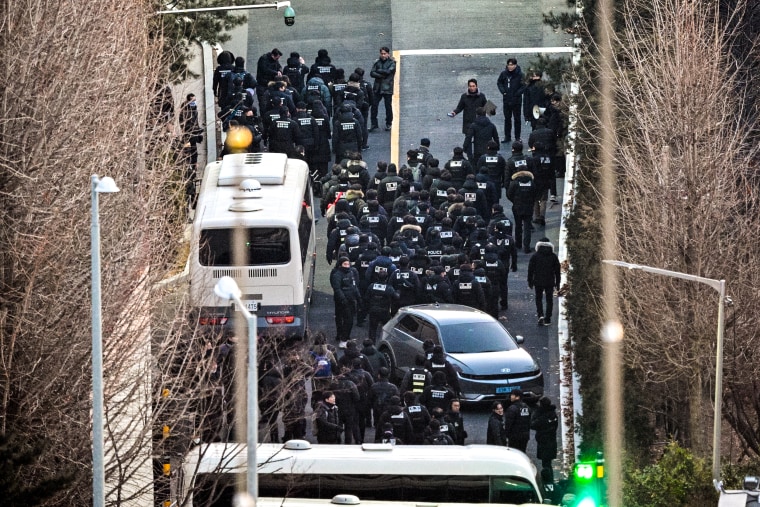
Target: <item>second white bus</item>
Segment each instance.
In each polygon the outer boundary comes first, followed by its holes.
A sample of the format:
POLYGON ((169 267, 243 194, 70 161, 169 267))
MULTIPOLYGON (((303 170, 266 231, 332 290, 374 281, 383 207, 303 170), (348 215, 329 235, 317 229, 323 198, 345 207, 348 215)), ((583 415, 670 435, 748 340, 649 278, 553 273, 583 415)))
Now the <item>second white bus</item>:
POLYGON ((289 336, 296 334, 303 335, 306 330, 316 257, 316 249, 312 194, 307 163, 277 153, 227 154, 222 160, 208 164, 205 169, 194 220, 189 262, 191 303, 199 313, 199 320, 202 325, 225 325, 231 315, 229 302, 214 296, 214 286, 221 276, 230 276, 236 279, 248 310, 256 313, 258 329, 264 334, 276 332, 289 336), (237 226, 244 229, 244 262, 238 266, 233 261, 233 232, 237 226))
MULTIPOLYGON (((257 448, 259 497, 327 499, 343 494, 355 495, 363 501, 396 501, 505 504, 520 505, 543 502, 536 467, 523 452, 505 447, 485 445, 450 446, 370 444, 356 445, 339 445, 311 444, 299 439, 282 444, 260 444, 257 448)), ((180 496, 179 505, 226 507, 232 505, 237 475, 246 472, 246 445, 231 443, 212 443, 194 447, 185 458, 175 484, 180 496)))

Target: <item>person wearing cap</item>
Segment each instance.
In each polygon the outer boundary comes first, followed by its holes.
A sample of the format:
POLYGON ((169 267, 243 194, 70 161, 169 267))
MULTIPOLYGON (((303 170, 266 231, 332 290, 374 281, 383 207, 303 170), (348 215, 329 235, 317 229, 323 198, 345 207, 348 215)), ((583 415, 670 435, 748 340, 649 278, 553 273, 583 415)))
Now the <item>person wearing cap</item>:
POLYGON ((362 150, 369 150, 368 139, 368 131, 367 124, 368 120, 369 108, 366 95, 362 87, 361 78, 356 72, 349 74, 348 81, 342 93, 343 101, 351 103, 358 109, 357 119, 360 119, 363 134, 362 145, 362 150))
POLYGON ((280 117, 271 124, 268 134, 269 146, 269 152, 276 153, 284 153, 290 158, 296 158, 296 145, 301 145, 301 137, 299 124, 290 118, 290 111, 284 106, 280 111, 280 117))
POLYGON ((437 265, 426 271, 425 278, 422 280, 425 300, 426 303, 453 303, 453 292, 451 284, 444 274, 444 270, 443 266, 437 265))
POLYGON ((326 49, 319 49, 315 62, 310 68, 308 79, 315 77, 319 77, 325 85, 329 85, 335 81, 337 71, 336 67, 332 64, 331 59, 326 49))
POLYGON ((339 112, 335 117, 333 124, 333 150, 335 157, 335 162, 338 163, 342 160, 348 157, 350 152, 361 152, 362 140, 363 137, 361 124, 356 119, 354 115, 353 110, 349 105, 345 104, 339 108, 339 112))
POLYGON ((320 131, 315 118, 307 111, 307 106, 303 101, 299 101, 296 105, 296 113, 293 119, 298 123, 301 136, 301 145, 303 145, 305 150, 306 160, 309 166, 312 185, 316 189, 320 174, 313 162, 315 150, 319 139, 320 131))
MULTIPOLYGON (((447 359, 443 349, 441 345, 434 345, 430 358, 426 360, 425 367, 430 371, 433 376, 433 381, 435 384, 435 376, 437 372, 442 372, 445 376, 445 382, 453 391, 457 395, 461 393, 461 388, 459 382, 459 378, 455 368, 447 359)), ((448 410, 448 402, 441 407, 448 410)))
POLYGON ((348 257, 340 257, 335 268, 331 271, 330 280, 334 295, 336 335, 337 340, 343 348, 346 344, 350 337, 354 319, 360 299, 358 273, 356 269, 352 267, 348 257))
MULTIPOLYGON (((354 69, 354 75, 359 78, 356 81, 364 96, 364 100, 362 104, 357 104, 361 112, 364 119, 364 132, 368 132, 368 123, 371 111, 371 107, 374 102, 374 93, 372 84, 364 79, 365 71, 362 67, 358 67, 354 69)), ((364 138, 365 144, 362 149, 368 149, 367 138, 364 138)), ((350 76, 350 80, 353 81, 353 80, 350 76)))
POLYGON ((486 148, 489 142, 496 142, 498 151, 499 143, 499 139, 496 127, 486 115, 486 111, 484 107, 478 107, 476 110, 476 117, 470 125, 466 134, 463 147, 467 155, 468 159, 474 165, 486 151, 486 148))
MULTIPOLYGON (((567 129, 568 121, 566 107, 563 107, 562 100, 562 95, 558 93, 553 93, 550 98, 550 104, 547 110, 547 126, 554 134, 554 143, 548 150, 552 156, 552 165, 554 169, 554 175, 560 178, 564 178, 565 174, 566 158, 565 153, 564 140, 567 134, 567 129)), ((550 194, 550 202, 557 202, 557 194, 556 179, 553 179, 550 194)))
POLYGON ((309 72, 309 67, 305 65, 305 62, 298 52, 291 52, 289 57, 286 62, 286 66, 282 70, 283 76, 288 76, 291 86, 299 93, 297 94, 302 95, 305 85, 305 79, 309 72))
POLYGON ((504 178, 504 184, 505 190, 509 185, 512 177, 516 172, 524 170, 529 170, 527 156, 523 153, 524 147, 522 141, 514 141, 511 146, 511 157, 506 162, 504 178))
POLYGON ((465 159, 464 154, 464 149, 459 146, 453 148, 452 158, 445 164, 444 169, 450 172, 451 178, 451 186, 458 190, 461 188, 468 174, 475 174, 472 165, 469 160, 465 159))
MULTIPOLYGON (((390 382, 390 373, 388 368, 381 367, 375 376, 375 381, 370 387, 368 395, 368 399, 373 411, 373 421, 376 428, 378 428, 380 417, 387 409, 391 402, 392 397, 399 397, 400 395, 397 386, 390 382)), ((398 403, 400 404, 400 398, 398 403)))
POLYGON ((493 184, 497 190, 500 198, 501 190, 504 185, 504 180, 506 173, 507 164, 505 159, 499 152, 500 147, 499 143, 493 140, 489 140, 486 145, 485 152, 478 158, 476 163, 478 171, 485 169, 488 178, 493 184))
POLYGON ((342 68, 336 68, 335 78, 332 83, 328 85, 333 101, 333 108, 335 113, 337 113, 344 100, 344 91, 347 86, 347 82, 345 76, 345 70, 342 68))
POLYGON ((426 445, 454 445, 454 440, 447 434, 441 432, 441 422, 436 419, 432 419, 429 424, 428 427, 429 432, 425 438, 423 444, 426 445))
POLYGON ((453 287, 454 303, 485 311, 486 307, 485 302, 485 295, 480 283, 474 275, 472 265, 468 263, 464 263, 460 265, 460 275, 456 283, 453 287))
POLYGON ((539 401, 538 405, 531 418, 530 428, 535 430, 535 439, 537 443, 537 450, 536 457, 541 461, 542 467, 542 478, 547 479, 553 483, 553 477, 552 460, 556 458, 557 454, 557 443, 558 417, 556 411, 556 407, 547 396, 543 396, 539 401))
POLYGON ((282 75, 282 65, 278 62, 283 53, 279 49, 275 48, 269 52, 262 55, 258 60, 256 74, 256 92, 258 97, 262 97, 267 88, 268 84, 273 81, 277 81, 282 75))
POLYGON ((511 403, 505 411, 504 416, 505 433, 507 438, 508 446, 526 452, 527 446, 530 436, 530 426, 531 416, 529 407, 522 399, 523 395, 521 390, 516 389, 510 392, 510 399, 511 403))
POLYGON ((376 429, 375 442, 384 442, 383 434, 386 430, 386 425, 390 425, 392 430, 392 435, 397 439, 395 444, 407 444, 412 442, 413 438, 413 429, 411 420, 408 413, 404 409, 401 402, 401 398, 397 395, 390 396, 390 398, 385 410, 380 416, 376 429))
POLYGON ((390 274, 388 270, 379 270, 375 275, 368 285, 363 295, 363 303, 368 313, 369 318, 368 335, 368 340, 374 345, 377 335, 377 330, 390 320, 393 301, 399 299, 399 294, 391 283, 390 278, 390 274))
POLYGON ((436 371, 432 376, 432 380, 431 385, 425 387, 419 398, 420 403, 426 406, 427 410, 432 413, 434 408, 439 408, 443 410, 449 407, 451 401, 457 397, 451 387, 446 380, 446 374, 442 371, 436 371))
POLYGON ((418 275, 410 267, 410 258, 406 255, 402 255, 399 260, 398 268, 391 277, 390 283, 400 296, 392 301, 391 312, 393 314, 401 307, 416 304, 418 304, 421 291, 421 284, 418 275))

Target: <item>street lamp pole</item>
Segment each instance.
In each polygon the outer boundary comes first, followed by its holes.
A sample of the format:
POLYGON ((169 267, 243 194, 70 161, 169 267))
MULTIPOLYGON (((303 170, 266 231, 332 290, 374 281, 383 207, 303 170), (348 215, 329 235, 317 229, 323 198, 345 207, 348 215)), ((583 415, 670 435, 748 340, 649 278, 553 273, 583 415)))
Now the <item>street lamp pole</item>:
POLYGON ((257 317, 248 310, 241 299, 241 292, 238 285, 232 277, 224 276, 215 285, 214 292, 218 297, 229 300, 233 300, 246 319, 248 327, 247 391, 246 402, 247 421, 246 430, 247 454, 247 467, 246 482, 248 495, 255 501, 258 497, 257 465, 256 458, 256 448, 258 440, 258 420, 256 416, 257 402, 257 317))
POLYGON ((719 293, 717 331, 715 389, 713 439, 713 463, 712 472, 714 480, 720 480, 720 463, 721 455, 720 442, 722 418, 722 394, 724 330, 725 324, 724 308, 726 296, 725 291, 725 280, 712 279, 654 267, 613 260, 603 260, 602 262, 612 265, 629 269, 643 271, 664 276, 682 279, 708 285, 719 293))
POLYGON ((93 507, 104 507, 105 501, 104 423, 103 365, 100 272, 100 237, 99 214, 99 193, 111 193, 120 191, 111 177, 99 179, 97 175, 91 175, 91 232, 92 322, 92 379, 93 413, 92 418, 93 428, 92 432, 93 444, 93 507))
POLYGON ((154 14, 178 14, 202 12, 224 11, 239 10, 248 10, 273 8, 278 10, 284 7, 291 7, 291 1, 280 1, 278 2, 263 4, 241 5, 231 6, 196 8, 169 10, 158 11, 154 14))

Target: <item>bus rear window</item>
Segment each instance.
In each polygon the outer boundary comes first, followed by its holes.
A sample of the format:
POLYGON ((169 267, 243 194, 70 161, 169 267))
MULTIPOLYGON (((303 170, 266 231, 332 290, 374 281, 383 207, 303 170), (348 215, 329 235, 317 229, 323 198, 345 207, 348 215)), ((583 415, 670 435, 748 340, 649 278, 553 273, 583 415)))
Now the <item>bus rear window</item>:
MULTIPOLYGON (((248 228, 246 232, 245 250, 247 256, 245 266, 260 265, 287 264, 290 260, 290 239, 288 230, 284 228, 248 228)), ((199 261, 202 266, 233 266, 233 243, 233 228, 224 229, 206 229, 201 231, 199 250, 199 261)))

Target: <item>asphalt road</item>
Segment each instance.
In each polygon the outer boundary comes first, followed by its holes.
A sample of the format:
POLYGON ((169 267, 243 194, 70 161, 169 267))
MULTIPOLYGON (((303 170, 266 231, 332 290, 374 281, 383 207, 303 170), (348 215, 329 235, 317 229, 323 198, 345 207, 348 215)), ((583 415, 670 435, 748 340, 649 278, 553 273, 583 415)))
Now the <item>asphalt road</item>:
MULTIPOLYGON (((327 49, 334 64, 349 73, 361 65, 368 73, 381 46, 389 46, 396 56, 399 78, 395 101, 397 116, 393 132, 380 130, 370 134, 368 151, 362 153, 372 171, 379 159, 400 163, 407 149, 417 147, 422 136, 432 139, 431 152, 444 163, 450 158, 453 147, 462 144, 461 117, 449 118, 445 114, 454 108, 470 77, 478 79, 481 90, 499 106, 498 114, 492 119, 503 138, 503 118, 496 81, 509 56, 515 56, 525 73, 540 48, 570 46, 570 37, 542 24, 542 13, 567 9, 564 0, 480 0, 458 1, 424 0, 413 2, 398 0, 311 0, 307 2, 292 2, 297 14, 294 27, 285 27, 280 11, 253 10, 246 30, 236 30, 228 47, 238 48, 234 54, 244 54, 252 72, 260 55, 276 47, 284 53, 283 60, 293 51, 298 51, 310 66, 320 48, 327 49)), ((525 281, 529 255, 519 253, 518 271, 509 275, 510 309, 499 314, 512 334, 525 336, 525 348, 539 360, 545 373, 545 393, 556 401, 559 394, 557 328, 536 326, 534 298, 525 281)), ((315 295, 310 316, 313 327, 334 336, 332 295, 328 278, 331 267, 324 261, 326 219, 318 222, 318 256, 315 295)), ((465 407, 465 421, 470 443, 484 443, 489 409, 481 407, 465 407)), ((557 245, 561 203, 547 211, 546 227, 536 227, 533 242, 545 235, 557 245)), ((364 339, 364 328, 354 328, 353 338, 364 339)), ((522 138, 526 145, 530 126, 523 127, 522 138)), ((532 439, 527 454, 535 456, 535 443, 532 439)), ((511 207, 502 193, 502 203, 508 211, 511 207)), ((508 158, 510 149, 507 145, 500 152, 508 158)), ((381 104, 379 117, 382 126, 384 114, 381 104)))

